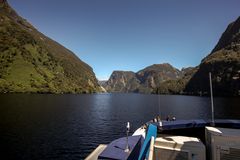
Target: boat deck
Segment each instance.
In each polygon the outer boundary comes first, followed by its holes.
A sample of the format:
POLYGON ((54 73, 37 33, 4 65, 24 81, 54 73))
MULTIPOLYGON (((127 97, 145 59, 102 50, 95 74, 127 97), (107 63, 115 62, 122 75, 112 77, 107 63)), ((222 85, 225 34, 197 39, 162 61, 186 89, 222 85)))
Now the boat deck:
MULTIPOLYGON (((124 150, 126 146, 126 137, 123 137, 116 140, 107 145, 101 146, 101 145, 93 151, 91 155, 89 155, 91 160, 92 159, 99 159, 97 158, 104 159, 137 159, 135 155, 139 155, 141 149, 143 144, 143 139, 145 138, 146 128, 142 126, 142 127, 135 131, 133 135, 129 137, 129 146, 131 150, 131 154, 127 154, 124 150)), ((158 130, 158 134, 157 137, 161 137, 165 135, 163 134, 172 135, 184 136, 195 137, 200 138, 203 143, 205 144, 205 127, 211 125, 211 121, 199 119, 196 119, 192 120, 182 120, 168 121, 164 120, 160 122, 155 122, 151 121, 147 122, 144 126, 148 126, 151 124, 157 126, 158 130)), ((224 119, 215 119, 214 123, 216 127, 229 128, 240 129, 240 120, 224 119)), ((89 157, 86 158, 89 159, 89 157)))

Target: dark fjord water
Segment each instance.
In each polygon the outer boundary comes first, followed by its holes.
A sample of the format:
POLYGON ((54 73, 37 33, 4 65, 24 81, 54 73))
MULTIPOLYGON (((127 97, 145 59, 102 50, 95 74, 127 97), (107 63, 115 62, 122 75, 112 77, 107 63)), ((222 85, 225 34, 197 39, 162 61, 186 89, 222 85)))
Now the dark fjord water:
MULTIPOLYGON (((135 94, 105 94, 83 95, 48 95, 26 94, 4 94, 0 96, 0 135, 1 157, 6 156, 6 159, 22 159, 26 160, 39 159, 82 159, 88 155, 91 151, 101 143, 105 144, 119 137, 125 136, 125 126, 127 121, 130 121, 132 126, 132 132, 143 124, 151 119, 161 111, 161 115, 165 118, 168 114, 175 115, 177 119, 210 119, 210 99, 205 97, 177 96, 166 96, 135 94)), ((216 115, 216 118, 240 119, 240 98, 214 98, 216 115)))

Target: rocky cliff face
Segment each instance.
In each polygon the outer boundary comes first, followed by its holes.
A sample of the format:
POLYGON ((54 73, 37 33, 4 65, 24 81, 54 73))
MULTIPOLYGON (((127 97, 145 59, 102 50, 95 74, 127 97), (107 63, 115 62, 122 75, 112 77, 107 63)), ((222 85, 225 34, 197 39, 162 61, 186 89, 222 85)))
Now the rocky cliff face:
POLYGON ((108 92, 131 92, 146 93, 150 93, 162 82, 169 80, 177 79, 177 78, 181 77, 182 73, 177 69, 173 67, 169 64, 165 63, 166 64, 155 64, 151 66, 145 68, 136 73, 128 71, 114 71, 111 76, 107 82, 105 87, 108 92))
POLYGON ((151 66, 147 67, 144 69, 138 72, 137 71, 137 76, 140 81, 141 81, 141 85, 146 88, 150 88, 151 90, 157 87, 160 83, 164 81, 176 79, 182 76, 180 71, 169 64, 167 63, 163 63, 165 64, 155 64, 151 66))
POLYGON ((134 72, 128 71, 114 71, 107 82, 105 87, 108 92, 126 92, 124 93, 131 92, 136 92, 136 91, 140 84, 140 82, 137 78, 134 72))
POLYGON ((58 93, 87 93, 99 91, 99 85, 91 67, 79 59, 76 55, 53 40, 44 35, 38 31, 29 23, 18 15, 9 5, 6 0, 0 0, 0 74, 0 92, 25 92, 58 93))
POLYGON ((203 59, 200 65, 198 70, 190 80, 186 87, 185 91, 189 93, 196 94, 200 93, 203 94, 209 94, 209 72, 213 73, 212 74, 213 84, 213 91, 215 95, 224 96, 236 96, 240 95, 240 16, 236 21, 230 24, 229 25, 226 30, 222 35, 219 41, 216 46, 213 50, 207 57, 203 59))

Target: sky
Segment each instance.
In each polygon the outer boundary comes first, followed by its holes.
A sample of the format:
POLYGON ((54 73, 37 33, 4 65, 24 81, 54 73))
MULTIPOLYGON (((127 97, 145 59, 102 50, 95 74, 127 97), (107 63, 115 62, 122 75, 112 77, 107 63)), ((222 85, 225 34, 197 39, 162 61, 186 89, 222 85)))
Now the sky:
POLYGON ((152 64, 169 63, 179 69, 200 64, 201 60, 211 52, 229 23, 237 19, 240 15, 240 0, 140 0, 7 0, 11 5, 22 17, 26 19, 41 32, 53 39, 72 51, 82 60, 91 66, 96 75, 99 80, 107 80, 114 70, 119 70, 132 71, 136 72, 152 64))

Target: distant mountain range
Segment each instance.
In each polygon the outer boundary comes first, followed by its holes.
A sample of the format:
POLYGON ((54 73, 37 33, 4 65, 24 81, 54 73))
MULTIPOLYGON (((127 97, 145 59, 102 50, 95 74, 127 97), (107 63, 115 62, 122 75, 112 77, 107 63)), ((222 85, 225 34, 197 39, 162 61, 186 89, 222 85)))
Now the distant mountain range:
POLYGON ((212 74, 213 84, 213 90, 215 95, 222 96, 240 96, 240 16, 236 21, 229 24, 226 30, 222 35, 219 41, 211 53, 206 57, 202 61, 200 65, 195 67, 183 68, 181 71, 166 63, 164 64, 156 64, 148 67, 136 73, 129 71, 114 71, 110 77, 108 81, 103 84, 104 88, 109 92, 128 92, 147 93, 170 94, 180 94, 203 95, 209 95, 209 72, 213 73, 212 74))
MULTIPOLYGON (((155 64, 147 67, 141 70, 136 73, 129 71, 114 71, 110 77, 108 81, 102 82, 102 86, 109 92, 125 92, 146 93, 152 93, 157 91, 157 89, 160 93, 159 87, 159 90, 158 87, 167 82, 178 81, 176 80, 182 79, 189 73, 190 73, 195 69, 193 68, 185 68, 180 71, 169 64, 167 63, 163 63, 165 64, 155 64)), ((162 90, 161 93, 172 93, 165 90, 162 90)))
POLYGON ((0 92, 16 92, 61 93, 88 93, 97 92, 101 90, 93 71, 91 67, 79 59, 76 55, 53 40, 47 37, 35 29, 32 25, 22 18, 11 8, 6 0, 0 0, 0 92))

